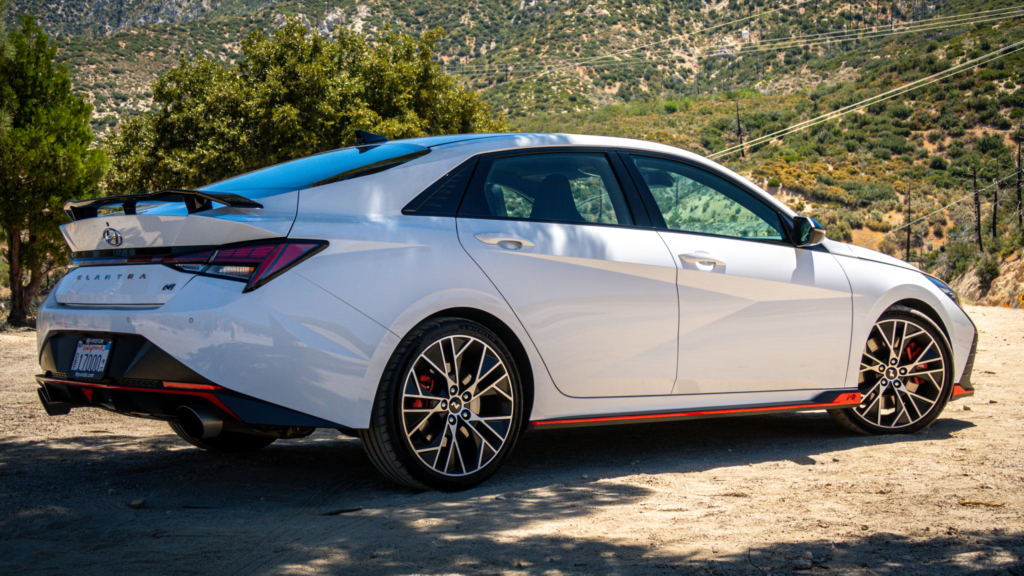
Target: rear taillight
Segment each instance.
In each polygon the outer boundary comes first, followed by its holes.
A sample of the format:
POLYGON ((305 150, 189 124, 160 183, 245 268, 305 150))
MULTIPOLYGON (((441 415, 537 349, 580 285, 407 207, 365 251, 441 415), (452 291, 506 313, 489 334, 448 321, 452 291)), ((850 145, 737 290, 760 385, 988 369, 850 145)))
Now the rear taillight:
POLYGON ((198 254, 188 254, 162 259, 162 263, 185 272, 247 282, 243 292, 252 291, 280 275, 297 264, 326 248, 328 242, 313 240, 286 240, 282 241, 253 243, 226 247, 198 254))

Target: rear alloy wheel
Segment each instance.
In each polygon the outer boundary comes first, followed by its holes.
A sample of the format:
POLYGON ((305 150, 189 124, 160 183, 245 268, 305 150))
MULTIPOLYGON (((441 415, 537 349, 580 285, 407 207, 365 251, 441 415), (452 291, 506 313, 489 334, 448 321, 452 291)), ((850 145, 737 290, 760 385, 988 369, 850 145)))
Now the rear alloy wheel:
POLYGON ((383 378, 369 429, 359 434, 373 463, 394 482, 418 489, 430 488, 447 491, 467 489, 484 481, 496 471, 517 440, 522 418, 522 393, 518 375, 510 354, 498 337, 482 325, 459 319, 443 319, 428 322, 414 330, 396 351, 383 378))
POLYGON ((953 368, 952 357, 946 339, 939 329, 929 318, 913 310, 898 308, 883 314, 871 330, 861 360, 858 384, 862 397, 861 404, 854 408, 830 411, 831 415, 844 426, 858 432, 874 434, 888 434, 911 433, 924 429, 938 417, 948 402, 952 390, 953 368))

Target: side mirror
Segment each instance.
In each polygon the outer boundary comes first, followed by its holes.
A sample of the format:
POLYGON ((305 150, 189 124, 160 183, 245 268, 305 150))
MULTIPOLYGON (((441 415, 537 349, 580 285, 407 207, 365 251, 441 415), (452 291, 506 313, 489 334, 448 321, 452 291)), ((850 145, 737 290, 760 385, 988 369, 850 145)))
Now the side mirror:
POLYGON ((820 244, 826 237, 826 232, 822 225, 812 218, 804 216, 797 216, 793 220, 795 235, 795 243, 797 247, 810 247, 820 244))

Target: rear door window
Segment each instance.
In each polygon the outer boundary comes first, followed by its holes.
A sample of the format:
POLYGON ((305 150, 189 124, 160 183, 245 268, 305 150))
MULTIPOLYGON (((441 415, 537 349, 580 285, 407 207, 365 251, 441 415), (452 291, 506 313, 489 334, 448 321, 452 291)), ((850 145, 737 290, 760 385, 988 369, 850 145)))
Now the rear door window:
POLYGON ((560 152, 501 157, 482 163, 481 168, 487 171, 481 185, 472 188, 458 216, 580 224, 633 225, 633 219, 629 211, 624 195, 607 156, 601 152, 560 152))

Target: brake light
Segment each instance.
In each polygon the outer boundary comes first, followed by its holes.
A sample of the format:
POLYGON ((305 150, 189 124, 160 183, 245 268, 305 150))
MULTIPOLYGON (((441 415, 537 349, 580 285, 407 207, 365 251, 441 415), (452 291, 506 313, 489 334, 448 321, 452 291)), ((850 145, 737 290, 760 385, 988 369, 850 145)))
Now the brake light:
POLYGON ((243 292, 248 292, 256 289, 327 247, 327 242, 315 240, 286 240, 276 242, 265 242, 220 248, 210 253, 205 261, 196 262, 196 255, 191 254, 165 259, 160 262, 186 272, 247 282, 243 292))

